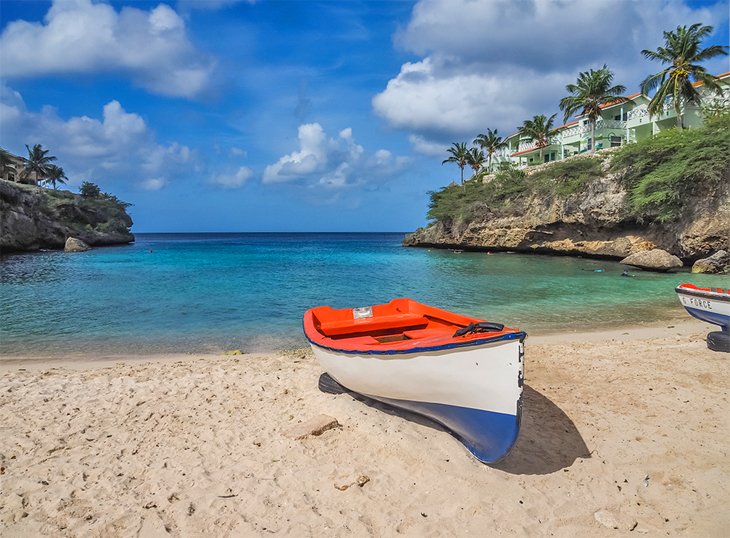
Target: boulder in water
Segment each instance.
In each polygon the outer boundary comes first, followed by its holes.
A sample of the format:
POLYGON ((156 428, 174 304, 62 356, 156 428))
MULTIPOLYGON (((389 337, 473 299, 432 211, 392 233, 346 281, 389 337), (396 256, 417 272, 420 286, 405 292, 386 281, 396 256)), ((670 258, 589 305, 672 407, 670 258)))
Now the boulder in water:
POLYGON ((73 237, 69 237, 66 241, 64 249, 65 252, 81 252, 86 251, 91 249, 91 247, 83 241, 79 239, 73 237))
POLYGON ((682 261, 677 257, 661 249, 654 249, 650 250, 637 252, 621 260, 621 264, 629 265, 643 269, 652 271, 665 272, 675 268, 679 268, 683 266, 682 261))
POLYGON ((726 274, 730 272, 730 252, 723 250, 719 250, 710 257, 698 260, 692 265, 692 273, 726 274))

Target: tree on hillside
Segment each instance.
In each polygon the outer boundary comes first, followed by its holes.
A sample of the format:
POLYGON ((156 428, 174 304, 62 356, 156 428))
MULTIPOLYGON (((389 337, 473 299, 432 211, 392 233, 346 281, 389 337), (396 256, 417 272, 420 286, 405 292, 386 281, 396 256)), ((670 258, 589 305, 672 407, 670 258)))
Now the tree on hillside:
POLYGON ((543 115, 537 115, 529 120, 525 120, 519 130, 520 135, 528 137, 534 142, 536 147, 540 149, 540 160, 543 161, 543 148, 547 147, 550 143, 549 137, 554 133, 553 125, 556 114, 554 114, 548 118, 543 115))
POLYGON ((492 158, 495 153, 507 145, 505 141, 498 134, 498 130, 487 129, 487 134, 479 134, 473 143, 479 146, 488 153, 488 167, 491 172, 492 168, 492 158))
POLYGON ((571 116, 580 110, 581 115, 586 117, 589 121, 591 126, 591 153, 595 152, 596 146, 596 122, 601 116, 601 107, 606 104, 623 102, 627 100, 622 94, 627 90, 624 85, 612 85, 614 75, 604 63, 603 69, 591 70, 579 73, 576 84, 566 84, 566 90, 572 94, 561 99, 559 106, 565 112, 564 123, 571 116))
POLYGON ((652 50, 642 50, 642 55, 648 59, 670 64, 660 72, 649 76, 641 83, 641 92, 648 95, 651 91, 657 90, 647 108, 651 115, 658 114, 666 102, 672 102, 677 116, 677 127, 682 128, 683 110, 686 103, 701 104, 701 96, 693 82, 700 82, 709 90, 720 94, 721 90, 716 78, 708 72, 698 63, 714 57, 728 54, 727 46, 715 45, 702 49, 701 42, 713 32, 713 27, 696 23, 688 27, 679 25, 675 31, 664 32, 665 46, 652 50))
POLYGON ((65 184, 67 179, 68 179, 64 172, 63 168, 55 165, 50 165, 48 169, 48 173, 43 182, 51 183, 55 191, 57 187, 56 184, 57 183, 65 184))
POLYGON ((26 180, 31 179, 36 182, 44 180, 49 174, 52 164, 57 158, 48 154, 49 150, 44 150, 40 144, 35 144, 32 149, 27 144, 28 157, 25 161, 24 167, 20 175, 21 180, 26 180))
POLYGON ((79 191, 82 197, 86 198, 90 198, 94 199, 101 198, 102 194, 99 186, 92 182, 88 181, 83 181, 80 187, 79 191))
POLYGON ((468 152, 468 164, 474 171, 473 176, 476 176, 482 169, 486 159, 484 153, 481 149, 475 148, 471 148, 468 152))
POLYGON ((451 147, 446 150, 452 155, 441 163, 455 162, 459 166, 461 173, 461 184, 464 184, 464 177, 463 172, 468 163, 468 158, 469 151, 467 148, 466 143, 453 143, 451 147))

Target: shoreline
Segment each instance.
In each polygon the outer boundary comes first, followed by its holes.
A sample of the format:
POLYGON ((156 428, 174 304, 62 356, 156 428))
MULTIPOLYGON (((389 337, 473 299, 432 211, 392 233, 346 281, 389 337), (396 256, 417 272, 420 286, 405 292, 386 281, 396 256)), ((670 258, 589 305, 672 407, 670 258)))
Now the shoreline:
POLYGON ((74 536, 298 535, 338 532, 342 535, 482 535, 486 527, 492 534, 605 536, 620 533, 721 536, 730 524, 725 505, 730 492, 728 355, 707 350, 703 337, 712 326, 691 319, 682 324, 531 337, 527 343, 522 429, 515 447, 505 459, 491 466, 478 463, 447 431, 428 420, 349 396, 322 393, 317 386, 322 369, 308 350, 234 355, 109 356, 66 361, 0 361, 1 469, 0 534, 74 536), (321 413, 337 420, 338 427, 298 440, 291 432, 321 413))
MULTIPOLYGON (((118 362, 169 362, 203 358, 215 358, 223 356, 258 357, 311 353, 309 344, 282 349, 260 350, 248 352, 244 351, 238 354, 233 350, 194 352, 113 353, 88 351, 48 353, 12 354, 0 355, 0 372, 17 367, 33 366, 39 368, 46 366, 69 367, 87 367, 101 368, 113 365, 118 362)), ((621 339, 632 340, 662 337, 667 330, 682 336, 698 335, 698 333, 719 330, 717 326, 705 323, 685 315, 641 324, 599 327, 592 329, 558 330, 535 331, 528 333, 527 346, 533 345, 604 341, 621 339)))

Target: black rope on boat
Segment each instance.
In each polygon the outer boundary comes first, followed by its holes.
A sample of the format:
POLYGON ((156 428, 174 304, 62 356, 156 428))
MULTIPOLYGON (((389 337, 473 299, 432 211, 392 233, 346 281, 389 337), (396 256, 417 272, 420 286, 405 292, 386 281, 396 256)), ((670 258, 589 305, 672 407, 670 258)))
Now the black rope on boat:
POLYGON ((458 330, 454 333, 453 337, 457 337, 462 336, 469 334, 475 333, 494 332, 500 332, 504 329, 504 325, 499 323, 487 322, 481 322, 477 323, 471 323, 465 327, 458 330))

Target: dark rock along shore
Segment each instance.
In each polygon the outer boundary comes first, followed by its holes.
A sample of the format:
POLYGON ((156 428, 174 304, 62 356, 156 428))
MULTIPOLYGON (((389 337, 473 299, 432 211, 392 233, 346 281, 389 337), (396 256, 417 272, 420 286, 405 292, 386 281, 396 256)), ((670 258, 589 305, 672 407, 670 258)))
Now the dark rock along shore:
POLYGON ((51 249, 63 249, 68 237, 75 237, 92 246, 127 244, 134 241, 134 236, 130 231, 132 220, 123 207, 109 200, 103 199, 85 199, 79 195, 66 191, 55 191, 34 186, 0 180, 0 253, 31 251, 44 248, 51 249))
POLYGON ((567 198, 532 197, 524 200, 507 216, 489 216, 470 220, 447 222, 436 222, 405 237, 404 246, 419 247, 452 248, 467 250, 514 251, 561 255, 573 255, 609 259, 621 259, 636 252, 658 248, 666 251, 689 263, 730 247, 730 182, 725 182, 713 197, 698 196, 692 205, 692 209, 675 222, 663 224, 643 224, 629 217, 627 194, 615 175, 607 173, 600 178, 592 182, 581 192, 567 198))

